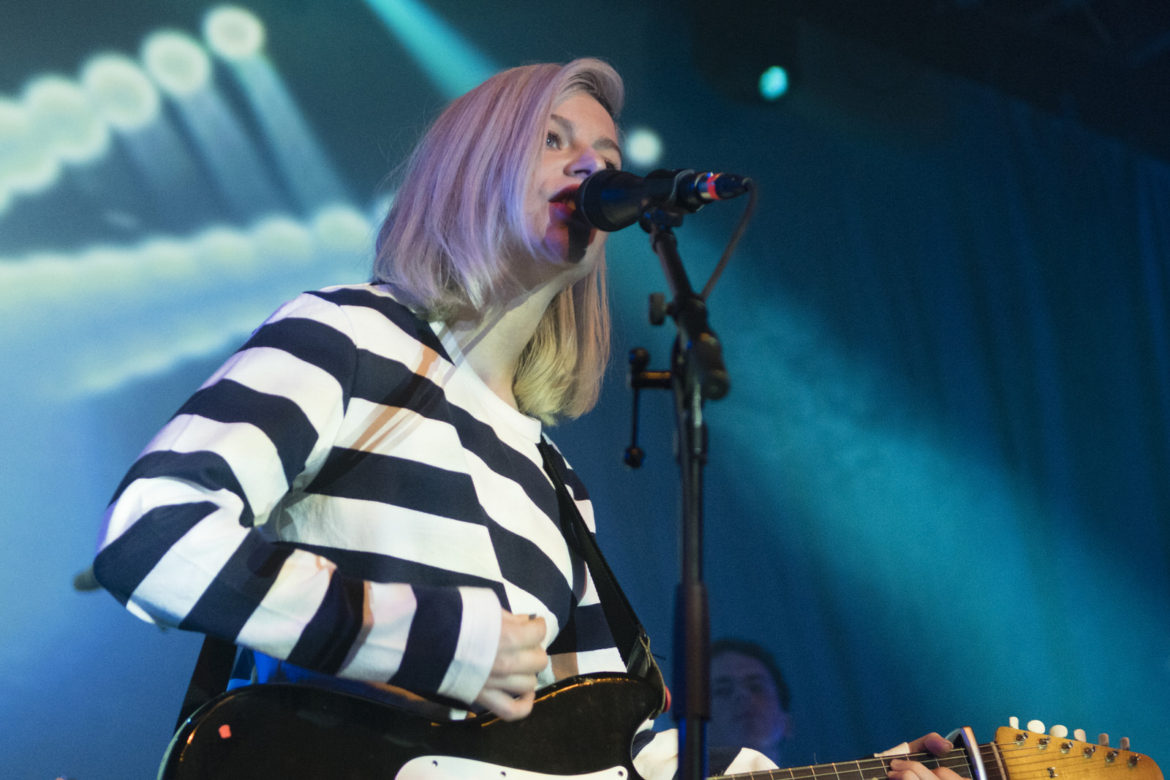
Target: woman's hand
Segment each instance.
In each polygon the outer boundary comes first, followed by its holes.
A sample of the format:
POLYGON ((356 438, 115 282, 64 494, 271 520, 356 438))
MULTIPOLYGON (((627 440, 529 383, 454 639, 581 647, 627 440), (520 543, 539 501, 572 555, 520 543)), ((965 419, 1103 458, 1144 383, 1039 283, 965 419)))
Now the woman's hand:
MULTIPOLYGON (((960 776, 950 768, 942 767, 930 769, 921 763, 903 758, 893 758, 890 762, 890 769, 888 773, 889 780, 961 780, 960 776)), ((908 744, 908 753, 929 752, 937 756, 944 755, 953 749, 952 743, 937 733, 932 732, 908 744)))
POLYGON ((476 698, 474 702, 506 720, 518 720, 528 715, 532 710, 538 674, 545 668, 549 660, 542 644, 547 630, 545 619, 532 615, 517 615, 502 610, 502 628, 496 658, 485 686, 476 698))

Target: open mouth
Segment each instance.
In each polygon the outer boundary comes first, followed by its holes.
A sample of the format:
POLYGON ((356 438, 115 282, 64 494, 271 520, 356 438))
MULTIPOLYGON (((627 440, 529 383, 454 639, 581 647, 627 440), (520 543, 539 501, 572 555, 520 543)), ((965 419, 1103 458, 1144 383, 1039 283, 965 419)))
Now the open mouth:
POLYGON ((571 201, 555 201, 550 201, 550 210, 559 221, 567 222, 573 220, 576 214, 576 205, 571 201))
POLYGON ((576 196, 577 188, 573 187, 567 191, 562 191, 549 200, 549 212, 556 221, 561 222, 575 232, 582 233, 588 236, 593 232, 593 227, 577 207, 577 201, 576 196))
POLYGON ((550 209, 564 221, 573 221, 585 224, 578 211, 575 196, 579 185, 574 185, 563 189, 550 198, 550 209))
POLYGON ((583 258, 586 249, 593 239, 596 231, 586 220, 577 207, 575 196, 580 185, 574 185, 562 189, 549 200, 549 209, 552 220, 564 225, 567 229, 568 239, 568 255, 570 261, 575 262, 583 258))

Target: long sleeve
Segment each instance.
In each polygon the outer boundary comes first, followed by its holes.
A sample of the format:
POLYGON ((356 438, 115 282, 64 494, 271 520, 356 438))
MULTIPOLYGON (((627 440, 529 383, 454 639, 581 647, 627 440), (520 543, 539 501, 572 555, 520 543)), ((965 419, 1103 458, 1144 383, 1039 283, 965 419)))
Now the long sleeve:
MULTIPOLYGON (((345 438, 353 424, 348 415, 363 396, 392 393, 417 377, 416 371, 434 358, 434 349, 407 333, 417 324, 394 308, 396 323, 385 316, 390 303, 361 289, 305 295, 282 308, 190 399, 147 446, 117 490, 106 514, 94 570, 99 581, 137 616, 153 622, 212 634, 315 671, 363 681, 393 683, 425 695, 436 694, 470 702, 485 682, 499 638, 500 590, 473 578, 453 583, 371 576, 359 566, 340 567, 328 544, 312 543, 329 537, 335 499, 321 479, 331 468, 369 453, 345 438), (388 355, 381 331, 408 334, 394 337, 411 348, 388 355), (374 320, 382 331, 361 327, 374 320)), ((337 546, 357 557, 361 547, 350 540, 337 546)))

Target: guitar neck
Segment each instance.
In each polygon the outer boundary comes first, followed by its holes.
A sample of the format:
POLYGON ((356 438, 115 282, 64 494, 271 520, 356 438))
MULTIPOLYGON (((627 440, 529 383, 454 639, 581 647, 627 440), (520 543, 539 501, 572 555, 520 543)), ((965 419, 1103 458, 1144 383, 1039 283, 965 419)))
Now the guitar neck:
MULTIPOLYGON (((710 779, 718 780, 885 780, 890 767, 890 761, 896 758, 904 758, 920 762, 929 768, 945 767, 951 769, 964 778, 973 778, 972 765, 965 748, 958 748, 942 756, 921 753, 869 758, 850 761, 829 763, 795 768, 785 768, 745 773, 710 779)), ((1006 780, 995 744, 979 745, 988 780, 1006 780)))
MULTIPOLYGON (((1127 746, 1113 748, 1106 744, 1096 745, 1062 736, 1051 736, 1004 727, 997 730, 995 742, 977 746, 978 756, 972 756, 966 747, 959 747, 940 757, 922 753, 900 756, 921 762, 931 769, 945 767, 964 778, 976 778, 975 766, 982 765, 986 780, 1148 780, 1163 780, 1161 770, 1149 757, 1130 751, 1127 746)), ((735 775, 736 780, 885 780, 891 760, 899 756, 888 756, 837 763, 735 775)))

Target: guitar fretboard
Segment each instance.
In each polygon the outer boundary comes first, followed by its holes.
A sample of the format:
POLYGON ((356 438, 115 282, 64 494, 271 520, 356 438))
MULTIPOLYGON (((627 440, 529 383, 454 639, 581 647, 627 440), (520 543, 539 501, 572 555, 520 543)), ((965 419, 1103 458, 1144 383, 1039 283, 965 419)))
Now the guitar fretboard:
MULTIPOLYGON (((714 777, 709 780, 886 780, 891 760, 902 758, 920 762, 929 768, 945 767, 954 771, 963 778, 974 778, 972 766, 965 748, 958 748, 942 756, 921 753, 879 757, 793 768, 786 768, 714 777)), ((978 746, 988 780, 1005 780, 995 743, 978 746)))

